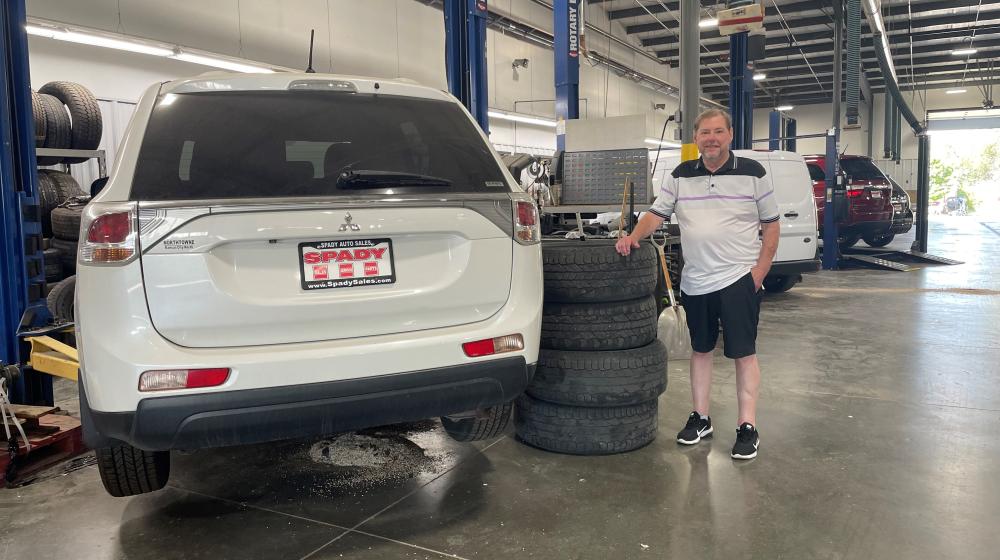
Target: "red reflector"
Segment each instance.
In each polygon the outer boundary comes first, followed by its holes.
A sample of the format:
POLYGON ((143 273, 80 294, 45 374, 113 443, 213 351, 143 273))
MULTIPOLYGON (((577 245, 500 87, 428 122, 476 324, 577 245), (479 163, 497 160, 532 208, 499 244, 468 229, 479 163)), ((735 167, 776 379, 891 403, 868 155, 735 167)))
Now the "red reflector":
POLYGON ((855 198, 863 196, 865 191, 864 189, 850 189, 852 190, 847 190, 846 195, 850 198, 855 198))
POLYGON ((495 354, 495 345, 493 339, 487 339, 478 341, 466 343, 463 344, 463 349, 468 357, 476 357, 495 354))
POLYGON ((193 388, 217 386, 223 384, 228 378, 230 371, 228 368, 215 368, 213 369, 199 369, 189 370, 187 375, 186 388, 193 388))
POLYGON ((533 203, 529 202, 519 201, 517 203, 518 225, 523 226, 532 226, 536 225, 537 218, 537 214, 533 203))
POLYGON ((130 216, 129 212, 121 212, 102 215, 93 221, 88 230, 87 241, 93 243, 121 243, 125 242, 131 232, 130 216))

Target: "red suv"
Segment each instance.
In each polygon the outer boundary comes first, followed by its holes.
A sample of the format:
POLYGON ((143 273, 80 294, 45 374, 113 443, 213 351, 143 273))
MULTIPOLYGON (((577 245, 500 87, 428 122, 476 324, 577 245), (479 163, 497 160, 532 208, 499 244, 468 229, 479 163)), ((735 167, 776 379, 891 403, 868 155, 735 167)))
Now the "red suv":
MULTIPOLYGON (((892 186, 888 179, 869 157, 843 154, 840 159, 840 170, 846 187, 847 211, 846 217, 838 222, 839 236, 838 242, 841 248, 851 247, 864 237, 874 239, 881 235, 889 232, 893 225, 892 186)), ((823 238, 826 180, 826 157, 822 155, 804 156, 812 181, 818 213, 819 236, 823 238)))

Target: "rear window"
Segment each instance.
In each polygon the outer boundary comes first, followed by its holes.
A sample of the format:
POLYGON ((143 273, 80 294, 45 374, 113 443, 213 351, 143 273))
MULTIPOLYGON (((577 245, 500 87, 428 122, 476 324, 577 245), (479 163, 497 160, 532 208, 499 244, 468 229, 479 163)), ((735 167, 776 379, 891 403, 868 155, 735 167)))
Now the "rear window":
POLYGON ((807 164, 809 172, 810 178, 814 181, 824 181, 826 176, 825 177, 825 172, 819 165, 813 164, 807 164))
POLYGON ((457 105, 449 102, 406 97, 320 92, 217 92, 168 95, 161 99, 153 110, 140 151, 131 194, 132 200, 179 200, 196 199, 327 196, 370 194, 399 195, 426 193, 464 193, 505 192, 509 190, 502 171, 479 132, 457 105), (362 189, 337 187, 337 178, 341 173, 365 171, 403 173, 444 179, 436 184, 401 186, 382 183, 362 189))
POLYGON ((846 159, 841 159, 841 167, 843 172, 849 177, 855 180, 886 180, 884 175, 881 171, 872 161, 862 158, 848 158, 846 159))

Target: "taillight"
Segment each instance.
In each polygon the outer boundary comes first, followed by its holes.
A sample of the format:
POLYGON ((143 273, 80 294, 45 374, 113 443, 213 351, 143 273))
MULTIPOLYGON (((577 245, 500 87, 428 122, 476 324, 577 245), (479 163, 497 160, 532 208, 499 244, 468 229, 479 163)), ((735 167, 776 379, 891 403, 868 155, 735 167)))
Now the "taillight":
POLYGON ((863 196, 865 192, 865 189, 850 189, 846 191, 847 198, 857 198, 863 196))
POLYGON ((522 334, 514 334, 494 338, 465 343, 463 345, 463 350, 468 357, 476 357, 499 354, 509 352, 519 351, 524 349, 524 343, 522 334))
POLYGON ((154 370, 142 373, 139 380, 139 392, 180 389, 214 387, 224 384, 229 377, 230 369, 226 368, 209 368, 203 369, 154 370))
POLYGON ((530 201, 517 200, 515 203, 515 213, 514 236, 515 240, 522 244, 528 245, 539 243, 541 238, 540 229, 540 223, 538 210, 534 202, 530 201))
POLYGON ((97 203, 86 206, 81 229, 81 241, 79 251, 80 262, 84 264, 123 264, 132 260, 137 252, 137 218, 135 205, 131 203, 121 204, 104 204, 97 203))

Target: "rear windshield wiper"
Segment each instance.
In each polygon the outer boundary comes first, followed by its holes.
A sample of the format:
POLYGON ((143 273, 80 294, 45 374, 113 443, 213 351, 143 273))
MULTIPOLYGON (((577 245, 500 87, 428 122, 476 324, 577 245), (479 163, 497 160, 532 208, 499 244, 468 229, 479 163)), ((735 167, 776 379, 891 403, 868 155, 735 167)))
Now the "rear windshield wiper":
POLYGON ((453 183, 447 179, 433 176, 400 172, 373 170, 348 170, 338 176, 336 184, 337 188, 375 188, 388 185, 411 186, 449 186, 453 183))

